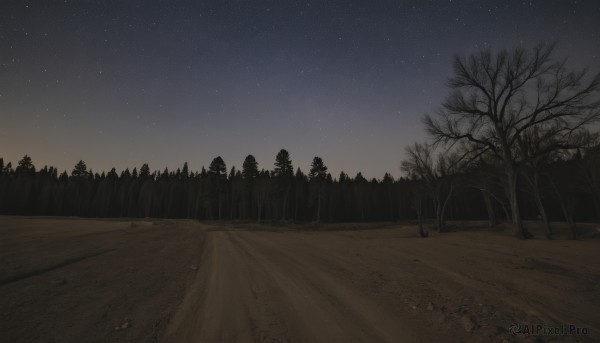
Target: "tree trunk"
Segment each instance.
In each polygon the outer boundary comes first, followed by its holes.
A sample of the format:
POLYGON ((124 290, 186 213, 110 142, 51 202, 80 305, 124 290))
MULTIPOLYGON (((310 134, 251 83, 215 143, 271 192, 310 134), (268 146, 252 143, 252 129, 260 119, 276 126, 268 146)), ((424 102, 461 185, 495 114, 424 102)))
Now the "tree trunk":
POLYGON ((546 238, 548 239, 552 239, 552 233, 550 223, 547 216, 545 209, 540 196, 538 192, 536 191, 534 195, 535 199, 536 207, 537 207, 544 224, 544 226, 546 233, 546 238))
POLYGON ((517 188, 517 180, 518 182, 517 172, 513 166, 509 166, 506 172, 508 179, 508 186, 509 200, 511 207, 512 217, 512 221, 515 228, 515 236, 524 239, 531 238, 531 236, 524 227, 522 221, 519 206, 517 188))
POLYGON ((540 213, 541 218, 543 221, 547 239, 552 239, 552 233, 550 223, 548 219, 547 214, 546 212, 539 193, 536 189, 534 192, 535 203, 537 208, 540 213))
POLYGON ((533 176, 533 180, 530 180, 533 187, 535 204, 543 220, 546 233, 546 239, 552 239, 552 233, 550 223, 547 216, 540 192, 539 183, 539 175, 537 169, 534 169, 533 176))
POLYGON ((441 230, 445 230, 445 214, 448 203, 453 193, 454 188, 452 184, 450 184, 450 189, 447 196, 446 197, 441 208, 439 223, 441 230))
POLYGON ((482 196, 483 194, 484 201, 488 215, 489 221, 489 226, 490 228, 496 226, 498 223, 495 210, 494 209, 491 197, 487 192, 483 191, 482 192, 482 196))
POLYGON ((576 229, 576 225, 574 219, 574 205, 572 201, 570 210, 566 198, 553 181, 554 180, 550 179, 550 183, 554 190, 558 198, 560 207, 567 222, 569 230, 569 239, 573 240, 577 239, 576 229))
POLYGON ((419 228, 419 235, 422 237, 427 237, 429 232, 425 232, 423 228, 423 216, 422 199, 419 197, 416 201, 415 205, 415 209, 417 213, 417 216, 419 228))
POLYGON ((578 239, 577 238, 576 229, 576 225, 573 219, 572 211, 569 211, 565 199, 559 193, 559 200, 560 206, 566 221, 568 225, 569 231, 568 235, 569 239, 574 240, 578 239))
POLYGON ((441 201, 438 199, 435 203, 436 221, 437 227, 437 231, 440 233, 444 231, 443 224, 441 220, 442 216, 442 210, 441 201))

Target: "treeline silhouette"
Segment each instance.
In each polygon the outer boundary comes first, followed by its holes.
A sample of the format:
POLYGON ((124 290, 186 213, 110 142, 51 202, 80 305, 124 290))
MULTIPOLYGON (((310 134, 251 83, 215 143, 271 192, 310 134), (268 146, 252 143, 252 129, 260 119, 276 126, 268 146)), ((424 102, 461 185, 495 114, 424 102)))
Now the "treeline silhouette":
MULTIPOLYGON (((0 214, 55 216, 187 218, 206 220, 299 221, 321 221, 334 222, 415 220, 419 218, 435 218, 435 200, 428 188, 428 181, 423 179, 392 178, 387 172, 381 180, 374 179, 368 180, 359 173, 353 178, 343 172, 336 178, 332 177, 322 159, 315 156, 308 174, 293 168, 289 153, 283 149, 277 154, 273 170, 260 169, 253 155, 246 156, 241 171, 233 167, 228 171, 222 157, 215 157, 207 171, 203 166, 200 172, 190 172, 187 163, 174 171, 151 172, 148 164, 118 173, 114 168, 107 173, 93 173, 82 160, 75 165, 69 176, 66 171, 59 174, 56 168, 46 166, 37 170, 29 156, 22 157, 16 168, 0 159, 0 214)), ((488 165, 479 165, 444 177, 451 178, 455 188, 447 204, 446 219, 488 219, 491 225, 510 220, 506 193, 503 187, 502 175, 488 165)), ((576 221, 599 220, 593 190, 577 178, 592 161, 597 164, 599 154, 575 155, 572 159, 556 162, 550 170, 559 180, 570 180, 559 187, 568 187, 569 204, 573 204, 572 212, 576 221)), ((538 211, 526 185, 522 183, 520 194, 524 218, 537 219, 538 211)), ((552 220, 562 220, 560 205, 549 188, 543 188, 549 216, 552 220)))

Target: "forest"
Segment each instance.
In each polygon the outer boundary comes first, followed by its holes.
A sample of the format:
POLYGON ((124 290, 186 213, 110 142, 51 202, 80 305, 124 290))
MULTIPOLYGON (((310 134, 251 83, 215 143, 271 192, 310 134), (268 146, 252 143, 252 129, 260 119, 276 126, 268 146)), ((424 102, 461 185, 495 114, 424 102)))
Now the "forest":
POLYGON ((55 216, 189 218, 209 220, 332 222, 413 220, 418 222, 422 237, 428 236, 423 226, 433 226, 440 232, 449 229, 446 220, 488 220, 490 226, 509 221, 515 228, 515 235, 524 239, 531 235, 522 223, 524 219, 544 221, 547 239, 552 237, 551 220, 568 222, 571 239, 577 238, 576 222, 600 221, 600 149, 598 127, 600 116, 600 73, 590 78, 586 70, 576 72, 568 70, 565 62, 554 59, 554 44, 540 44, 532 49, 519 48, 497 52, 483 51, 464 57, 456 56, 454 63, 454 75, 448 82, 450 93, 438 111, 423 118, 429 140, 406 147, 402 168, 405 176, 395 180, 388 172, 381 179, 366 179, 360 172, 353 177, 342 172, 336 177, 330 174, 324 160, 315 156, 307 174, 298 167, 294 170, 290 153, 283 148, 277 154, 272 168, 261 168, 253 155, 246 156, 241 169, 227 167, 222 157, 214 157, 207 170, 190 171, 186 163, 176 170, 152 171, 148 164, 118 172, 114 169, 99 173, 88 170, 84 161, 79 161, 69 174, 48 166, 38 169, 27 154, 14 167, 0 158, 0 214, 55 216))
MULTIPOLYGON (((251 154, 245 158, 241 171, 233 167, 228 171, 221 157, 214 158, 207 171, 204 167, 200 172, 190 172, 186 163, 175 171, 151 172, 147 164, 132 170, 126 169, 119 173, 113 168, 108 173, 88 171, 85 162, 79 161, 70 174, 45 166, 37 171, 29 155, 22 158, 14 170, 10 162, 6 164, 0 158, 0 213, 14 215, 113 217, 194 218, 207 220, 302 221, 323 221, 332 222, 413 220, 436 217, 436 194, 453 192, 448 198, 445 219, 456 220, 488 219, 491 225, 511 219, 506 193, 502 186, 502 176, 494 166, 482 164, 471 169, 440 177, 431 182, 415 177, 394 179, 387 172, 381 180, 364 178, 360 172, 352 178, 342 171, 338 178, 333 178, 321 158, 315 157, 308 175, 298 168, 294 171, 288 152, 283 149, 277 154, 273 170, 259 170, 257 162, 251 154)), ((599 194, 597 180, 600 169, 600 152, 597 148, 563 161, 556 161, 543 173, 542 188, 545 209, 552 221, 564 220, 583 221, 598 221, 599 194)), ((524 178, 519 186, 524 218, 537 219, 539 212, 530 186, 524 178)))

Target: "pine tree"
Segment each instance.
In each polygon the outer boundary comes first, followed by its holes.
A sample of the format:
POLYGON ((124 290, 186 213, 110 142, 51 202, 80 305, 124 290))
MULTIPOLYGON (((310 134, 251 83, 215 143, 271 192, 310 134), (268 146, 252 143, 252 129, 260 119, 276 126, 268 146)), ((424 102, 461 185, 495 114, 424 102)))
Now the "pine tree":
POLYGON ((227 175, 226 165, 222 158, 220 156, 216 156, 218 157, 214 158, 209 167, 208 173, 212 175, 216 176, 220 179, 225 179, 227 175))
POLYGON ((389 184, 389 183, 393 183, 394 179, 393 178, 390 174, 386 172, 384 175, 383 180, 382 178, 382 183, 389 184))
POLYGON ((126 168, 121 174, 121 178, 130 178, 131 176, 131 174, 128 168, 126 168))
POLYGON ((253 183, 253 195, 254 201, 257 207, 257 219, 259 224, 263 217, 263 213, 267 204, 269 203, 270 185, 271 185, 269 172, 263 169, 258 174, 256 178, 253 183))
POLYGON ((80 160, 75 166, 71 174, 74 177, 87 177, 88 173, 87 171, 87 167, 84 161, 80 160))
POLYGON ((60 175, 59 180, 61 182, 67 182, 68 180, 68 175, 66 171, 67 170, 63 171, 60 175))
POLYGON ((148 164, 144 163, 146 164, 143 164, 141 168, 140 167, 139 177, 144 180, 149 178, 150 176, 150 170, 148 164))
POLYGON ((242 172, 241 172, 243 181, 242 184, 242 196, 241 194, 242 202, 242 208, 241 215, 242 219, 246 219, 253 216, 252 205, 254 200, 253 191, 253 183, 258 175, 258 164, 256 160, 253 155, 248 155, 244 160, 242 167, 242 172))
POLYGON ((213 160, 209 166, 208 174, 212 192, 211 191, 211 195, 216 196, 217 200, 218 214, 218 218, 219 220, 223 218, 223 207, 224 187, 223 183, 227 180, 227 175, 226 164, 220 156, 216 156, 213 160))
POLYGON ((181 176, 186 179, 189 177, 189 173, 188 164, 187 162, 184 162, 184 165, 181 171, 181 176))
POLYGON ((304 217, 304 213, 307 200, 308 188, 308 179, 304 174, 298 166, 294 179, 294 204, 294 220, 298 220, 304 217))
POLYGON ((114 180, 118 179, 118 175, 115 168, 113 167, 107 175, 107 178, 110 179, 114 180))
POLYGON ((274 177, 288 177, 293 176, 293 171, 292 162, 290 159, 289 152, 282 148, 276 156, 275 166, 274 171, 274 177))
POLYGON ((275 167, 273 173, 277 186, 277 190, 282 201, 282 215, 281 219, 284 220, 286 219, 286 215, 289 196, 290 191, 292 186, 293 178, 293 169, 292 162, 290 158, 289 154, 285 149, 281 149, 277 155, 276 154, 275 167))
POLYGON ((340 174, 339 178, 339 182, 342 183, 346 182, 348 179, 348 175, 343 171, 341 171, 340 174))
POLYGON ((166 166, 163 172, 160 176, 161 179, 168 179, 169 177, 169 171, 167 167, 166 166))
POLYGON ((242 175, 244 179, 250 179, 254 178, 259 175, 258 174, 258 164, 256 160, 253 155, 248 155, 245 159, 243 163, 242 175))
POLYGON ((235 166, 232 166, 228 177, 230 193, 229 192, 230 200, 230 212, 229 219, 233 219, 236 208, 235 204, 238 199, 239 189, 238 185, 239 183, 239 178, 236 177, 237 173, 236 172, 235 166), (237 178, 238 180, 235 179, 237 178))
POLYGON ((314 157, 309 174, 309 178, 311 181, 316 180, 325 180, 327 175, 327 170, 328 168, 324 165, 323 160, 319 157, 314 157))
POLYGON ((18 165, 15 171, 20 174, 30 174, 35 173, 35 168, 32 162, 32 158, 27 155, 25 155, 18 163, 18 165))
POLYGON ((312 184, 316 186, 317 198, 317 214, 316 221, 319 222, 321 218, 321 207, 324 190, 323 184, 327 177, 327 168, 320 157, 314 157, 309 174, 309 178, 312 184))
POLYGON ((358 172, 354 180, 354 195, 359 212, 361 221, 365 221, 366 215, 365 211, 368 198, 367 190, 368 188, 368 182, 363 176, 361 172, 358 172))

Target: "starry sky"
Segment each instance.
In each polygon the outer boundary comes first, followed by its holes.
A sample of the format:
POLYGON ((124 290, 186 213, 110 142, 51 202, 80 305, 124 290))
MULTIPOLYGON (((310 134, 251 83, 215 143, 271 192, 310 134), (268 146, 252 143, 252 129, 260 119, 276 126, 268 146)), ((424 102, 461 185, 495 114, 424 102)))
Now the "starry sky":
POLYGON ((0 5, 0 156, 14 164, 27 153, 38 168, 48 164, 69 172, 81 158, 95 171, 138 167, 148 162, 152 170, 175 169, 187 161, 191 170, 199 170, 219 154, 230 167, 240 168, 245 156, 253 153, 261 168, 272 169, 276 153, 283 148, 289 150, 294 166, 308 172, 313 156, 321 156, 335 178, 342 170, 353 176, 360 171, 369 178, 381 178, 386 171, 398 178, 406 144, 426 139, 421 119, 424 113, 434 112, 449 92, 445 82, 452 74, 452 59, 455 54, 464 55, 486 48, 497 49, 532 45, 542 41, 558 41, 557 57, 569 57, 568 64, 576 69, 587 67, 597 71, 600 64, 600 1, 316 1, 225 1, 140 1, 26 1, 1 0, 0 5))

